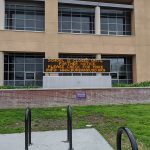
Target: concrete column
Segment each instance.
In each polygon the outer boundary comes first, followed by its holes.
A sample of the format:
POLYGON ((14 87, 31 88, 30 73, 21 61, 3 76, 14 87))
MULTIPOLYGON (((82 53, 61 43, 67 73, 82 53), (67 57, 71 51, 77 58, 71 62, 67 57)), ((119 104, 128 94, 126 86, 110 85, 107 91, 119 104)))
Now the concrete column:
MULTIPOLYGON (((58 59, 58 52, 57 51, 52 53, 51 51, 46 51, 45 56, 45 58, 58 59)), ((60 74, 56 73, 45 73, 45 76, 58 76, 60 74)))
POLYGON ((100 16, 100 7, 98 6, 96 7, 95 8, 95 34, 100 35, 101 33, 101 29, 100 16))
POLYGON ((5 0, 0 0, 0 30, 4 30, 5 20, 5 0))
POLYGON ((101 54, 97 54, 96 57, 97 60, 101 60, 101 54))
MULTIPOLYGON (((101 60, 101 54, 97 54, 96 56, 96 60, 101 60)), ((101 76, 101 73, 97 73, 96 76, 101 76)))
POLYGON ((4 83, 4 53, 2 52, 0 52, 0 85, 1 87, 4 83))

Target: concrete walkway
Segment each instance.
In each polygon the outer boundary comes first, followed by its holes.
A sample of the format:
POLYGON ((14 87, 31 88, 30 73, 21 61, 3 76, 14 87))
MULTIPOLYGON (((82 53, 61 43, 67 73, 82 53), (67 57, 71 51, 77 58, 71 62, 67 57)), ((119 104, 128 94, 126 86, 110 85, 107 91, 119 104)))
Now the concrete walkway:
MULTIPOLYGON (((74 150, 113 150, 112 148, 102 136, 96 130, 92 128, 93 129, 83 129, 73 130, 73 146, 74 150)), ((65 141, 67 137, 66 136, 67 134, 65 130, 61 131, 57 131, 39 132, 33 132, 32 135, 32 143, 33 143, 30 147, 29 145, 29 150, 68 150, 68 143, 64 142, 65 141)), ((24 133, 20 133, 22 134, 1 134, 0 137, 0 150, 24 150, 24 133)))

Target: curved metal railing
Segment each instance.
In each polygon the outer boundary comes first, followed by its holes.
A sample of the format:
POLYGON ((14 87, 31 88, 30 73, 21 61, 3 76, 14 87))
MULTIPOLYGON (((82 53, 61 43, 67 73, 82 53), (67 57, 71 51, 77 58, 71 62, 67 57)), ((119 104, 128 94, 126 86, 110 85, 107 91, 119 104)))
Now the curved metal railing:
POLYGON ((117 150, 121 150, 121 144, 122 138, 122 134, 124 131, 127 135, 129 139, 131 144, 132 150, 138 150, 138 146, 136 141, 131 131, 129 131, 131 130, 126 127, 120 127, 117 132, 117 150))
POLYGON ((69 149, 67 150, 73 150, 72 143, 72 109, 70 105, 68 106, 67 107, 67 140, 69 143, 69 149))
POLYGON ((31 110, 28 106, 28 108, 26 108, 25 113, 25 150, 28 150, 28 146, 31 145, 31 110))

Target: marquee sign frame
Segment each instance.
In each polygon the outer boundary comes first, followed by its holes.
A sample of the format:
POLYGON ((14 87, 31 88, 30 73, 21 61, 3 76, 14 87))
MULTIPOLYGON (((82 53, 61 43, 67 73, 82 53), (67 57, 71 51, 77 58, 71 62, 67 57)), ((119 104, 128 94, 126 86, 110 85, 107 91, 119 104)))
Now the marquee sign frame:
POLYGON ((110 72, 110 60, 104 60, 88 59, 72 59, 68 58, 66 59, 44 59, 44 63, 43 70, 44 73, 99 73, 110 72))

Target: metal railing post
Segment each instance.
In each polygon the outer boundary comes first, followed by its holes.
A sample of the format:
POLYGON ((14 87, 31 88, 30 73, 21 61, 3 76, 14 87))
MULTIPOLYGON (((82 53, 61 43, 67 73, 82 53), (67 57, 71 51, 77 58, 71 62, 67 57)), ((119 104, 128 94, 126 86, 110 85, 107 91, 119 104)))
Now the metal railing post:
POLYGON ((117 132, 117 150, 121 150, 121 146, 122 142, 121 144, 122 136, 123 131, 126 133, 129 139, 131 144, 132 150, 138 150, 138 146, 136 141, 131 131, 126 127, 120 127, 117 132))
POLYGON ((29 145, 31 145, 31 109, 29 109, 29 145))
POLYGON ((69 109, 69 105, 67 108, 67 140, 69 143, 69 129, 70 131, 69 126, 69 111, 68 113, 69 109))
POLYGON ((28 147, 31 143, 31 109, 30 108, 26 108, 25 113, 25 150, 28 150, 28 147))
POLYGON ((72 111, 71 106, 68 106, 67 109, 67 137, 69 144, 69 149, 67 150, 73 150, 72 143, 72 111))
POLYGON ((28 110, 29 112, 28 107, 25 111, 25 150, 28 150, 28 141, 29 143, 28 138, 28 126, 29 128, 28 123, 28 110))

